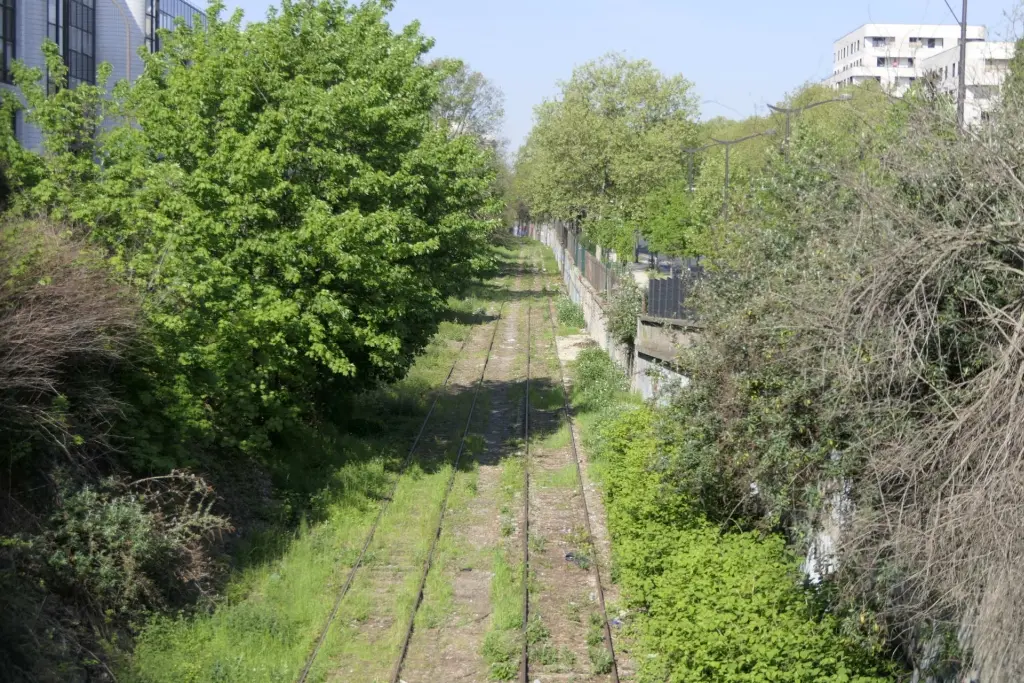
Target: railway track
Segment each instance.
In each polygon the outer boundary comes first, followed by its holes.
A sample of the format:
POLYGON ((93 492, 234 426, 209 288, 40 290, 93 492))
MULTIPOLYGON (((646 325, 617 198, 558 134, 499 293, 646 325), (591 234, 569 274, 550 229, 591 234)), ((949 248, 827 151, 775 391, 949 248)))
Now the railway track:
MULTIPOLYGON (((530 390, 533 377, 533 328, 532 323, 533 303, 529 302, 527 312, 526 391, 524 421, 524 452, 522 564, 523 610, 521 641, 522 645, 520 669, 518 679, 520 683, 531 683, 529 631, 530 619, 530 552, 529 548, 530 522, 531 420, 530 390)), ((558 377, 563 399, 561 411, 569 431, 572 461, 575 469, 577 490, 581 503, 587 541, 593 552, 594 559, 590 566, 595 581, 598 604, 603 625, 604 642, 611 660, 610 676, 614 683, 619 683, 618 667, 600 572, 600 564, 593 533, 587 501, 581 462, 575 436, 575 426, 569 402, 569 390, 562 363, 558 358, 558 377)), ((547 297, 547 309, 552 331, 552 343, 557 358, 557 330, 551 297, 547 297)))
POLYGON ((404 631, 399 653, 389 678, 392 683, 400 683, 402 670, 413 634, 416 614, 423 599, 427 579, 432 566, 443 527, 449 499, 467 442, 476 408, 483 386, 493 350, 496 337, 503 318, 504 307, 507 302, 503 301, 499 309, 487 350, 483 366, 475 387, 472 401, 461 438, 459 447, 452 466, 452 470, 442 500, 438 521, 431 539, 431 544, 421 572, 418 587, 411 612, 404 631))
POLYGON ((529 548, 530 510, 530 397, 532 362, 532 300, 527 306, 527 330, 524 429, 523 499, 524 503, 522 545, 522 627, 521 639, 522 643, 519 683, 529 683, 529 644, 527 636, 529 621, 529 592, 530 558, 529 548))
MULTIPOLYGON (((371 545, 402 479, 413 460, 440 399, 449 385, 456 368, 462 359, 469 336, 460 346, 441 386, 436 392, 427 413, 422 421, 412 444, 401 465, 389 492, 384 498, 377 515, 363 542, 356 560, 350 569, 342 586, 336 596, 330 612, 318 636, 315 644, 298 679, 298 683, 307 683, 309 676, 343 602, 351 587, 371 545)), ((499 309, 495 327, 495 333, 500 322, 504 305, 504 301, 499 309)), ((492 332, 488 354, 488 361, 494 338, 492 332)), ((465 443, 465 432, 459 450, 460 456, 465 443)), ((422 598, 422 584, 419 597, 422 598)), ((487 368, 485 359, 484 373, 487 368)), ((470 420, 473 411, 471 407, 470 420)), ((474 407, 476 402, 474 395, 474 407)))
MULTIPOLYGON (((543 308, 528 298, 526 304, 526 351, 525 390, 522 433, 524 441, 522 535, 522 597, 521 652, 519 670, 519 683, 531 683, 530 644, 527 635, 531 618, 531 595, 530 591, 531 563, 530 541, 531 529, 531 475, 533 455, 531 441, 531 414, 535 409, 531 404, 531 389, 535 379, 534 334, 533 316, 539 312, 543 317, 543 308)), ((501 303, 490 336, 482 369, 474 384, 473 395, 441 503, 437 523, 433 531, 427 556, 423 563, 412 608, 403 630, 400 648, 388 679, 392 683, 400 683, 414 633, 416 615, 423 601, 427 580, 435 561, 448 510, 449 501, 471 432, 478 402, 485 389, 484 385, 499 331, 506 319, 505 312, 506 300, 501 303)), ((306 683, 331 627, 359 571, 402 478, 413 461, 441 398, 462 358, 466 345, 463 341, 442 385, 435 395, 399 470, 389 495, 385 497, 358 555, 334 601, 332 608, 298 681, 306 683)), ((590 566, 596 586, 596 595, 602 621, 604 642, 611 660, 610 678, 615 683, 619 683, 618 669, 590 516, 564 369, 559 358, 558 375, 563 401, 553 414, 562 413, 569 430, 572 462, 575 467, 577 491, 581 501, 586 539, 593 551, 594 559, 590 566)), ((552 299, 547 297, 546 307, 552 328, 552 345, 557 337, 552 299)), ((537 276, 535 272, 530 292, 535 292, 537 276)))
MULTIPOLYGON (((562 411, 569 432, 571 453, 576 475, 577 490, 581 501, 587 542, 593 550, 593 560, 590 567, 594 577, 600 615, 603 622, 603 631, 605 646, 610 657, 611 665, 610 675, 613 683, 620 683, 618 667, 606 605, 600 570, 600 557, 595 543, 587 500, 582 467, 575 435, 575 426, 569 400, 569 389, 562 362, 557 353, 557 330, 553 308, 553 300, 548 296, 548 315, 552 331, 552 343, 557 358, 559 382, 563 400, 562 411)), ((526 652, 526 630, 527 624, 524 620, 524 630, 522 635, 524 642, 524 657, 520 681, 529 683, 529 664, 526 652)))

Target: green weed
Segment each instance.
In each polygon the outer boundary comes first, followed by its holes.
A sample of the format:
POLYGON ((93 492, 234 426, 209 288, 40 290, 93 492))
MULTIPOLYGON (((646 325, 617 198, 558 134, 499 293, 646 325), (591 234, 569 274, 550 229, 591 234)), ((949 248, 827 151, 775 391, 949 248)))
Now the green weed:
POLYGON ((583 309, 566 295, 561 295, 556 302, 556 307, 559 324, 575 333, 586 325, 583 309))
POLYGON ((556 450, 568 447, 571 442, 571 437, 568 424, 563 422, 557 430, 546 436, 541 441, 539 445, 546 450, 556 450))
POLYGON ((545 488, 555 488, 569 490, 575 490, 578 485, 577 469, 575 463, 570 463, 556 470, 545 470, 538 473, 536 480, 538 485, 545 488))
POLYGON ((491 678, 495 680, 510 680, 518 673, 518 660, 522 645, 521 635, 522 615, 522 590, 521 567, 509 562, 501 549, 494 552, 491 597, 492 610, 490 627, 485 637, 481 653, 488 664, 491 678))

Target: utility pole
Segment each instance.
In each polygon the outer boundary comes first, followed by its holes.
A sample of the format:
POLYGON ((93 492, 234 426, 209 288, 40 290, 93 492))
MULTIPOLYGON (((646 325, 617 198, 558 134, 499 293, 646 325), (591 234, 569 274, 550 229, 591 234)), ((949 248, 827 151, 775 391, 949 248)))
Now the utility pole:
POLYGON ((963 0, 962 7, 962 14, 960 28, 959 62, 958 83, 957 116, 957 120, 961 131, 965 128, 966 72, 967 38, 967 22, 968 0, 963 0))
POLYGON ((732 140, 720 140, 712 138, 713 142, 717 144, 725 147, 725 179, 723 191, 723 214, 724 220, 728 220, 728 206, 730 171, 730 150, 733 145, 763 136, 772 135, 776 132, 774 128, 765 131, 740 138, 732 140))

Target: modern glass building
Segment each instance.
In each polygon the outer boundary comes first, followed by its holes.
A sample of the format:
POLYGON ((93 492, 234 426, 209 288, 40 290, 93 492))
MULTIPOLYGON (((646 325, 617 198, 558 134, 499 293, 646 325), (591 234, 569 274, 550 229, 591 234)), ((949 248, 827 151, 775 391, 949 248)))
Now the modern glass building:
MULTIPOLYGON (((205 14, 186 0, 0 0, 0 43, 1 47, 0 80, 9 89, 12 82, 10 65, 17 58, 46 72, 41 46, 47 38, 58 45, 69 70, 69 85, 73 87, 82 83, 95 83, 97 66, 104 61, 110 63, 113 70, 110 85, 122 79, 133 79, 141 73, 143 64, 137 52, 143 47, 151 51, 160 50, 159 29, 173 29, 179 16, 189 27, 205 22, 205 14)), ((25 146, 36 147, 40 144, 38 131, 18 120, 16 127, 18 137, 25 146)))

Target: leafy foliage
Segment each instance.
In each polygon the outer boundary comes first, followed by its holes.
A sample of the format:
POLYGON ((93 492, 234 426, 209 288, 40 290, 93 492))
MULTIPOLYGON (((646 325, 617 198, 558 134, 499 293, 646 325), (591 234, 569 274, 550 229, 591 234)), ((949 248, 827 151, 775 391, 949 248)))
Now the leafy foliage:
POLYGON ((451 136, 469 135, 491 144, 499 143, 500 128, 504 114, 504 94, 480 72, 472 71, 463 61, 444 59, 435 61, 432 66, 445 74, 434 110, 434 116, 445 123, 451 136))
POLYGON ((467 138, 450 139, 430 121, 431 107, 438 95, 439 74, 418 62, 430 43, 414 33, 391 34, 378 4, 349 9, 345 4, 296 2, 266 23, 242 30, 237 17, 228 23, 211 16, 208 32, 181 32, 177 41, 147 58, 146 71, 124 99, 124 111, 139 125, 118 127, 104 139, 105 174, 94 209, 95 238, 104 240, 131 283, 161 292, 148 300, 156 352, 175 372, 164 381, 174 388, 185 419, 200 429, 219 428, 223 437, 247 450, 265 448, 270 435, 332 391, 357 389, 400 377, 434 331, 448 299, 472 277, 489 227, 474 214, 485 203, 490 181, 483 153, 467 138))
POLYGON ((561 295, 556 302, 556 309, 559 323, 567 327, 579 330, 583 328, 586 324, 583 311, 580 305, 575 303, 566 295, 561 295))
MULTIPOLYGON (((613 571, 632 607, 638 610, 630 630, 638 638, 640 653, 657 653, 641 659, 640 681, 808 681, 881 681, 890 679, 876 641, 842 635, 838 619, 820 612, 815 593, 801 586, 797 565, 780 536, 764 537, 757 533, 723 533, 703 517, 693 498, 675 488, 664 463, 663 417, 655 409, 605 401, 604 406, 618 405, 598 429, 595 457, 605 468, 605 493, 613 544, 613 571)), ((591 352, 594 356, 575 368, 574 387, 583 395, 611 396, 603 374, 590 369, 611 361, 602 352, 591 352)))
POLYGON ((536 107, 536 124, 520 153, 517 169, 517 186, 534 214, 569 221, 582 220, 584 229, 594 242, 622 254, 632 253, 635 230, 643 228, 640 220, 651 183, 679 172, 679 147, 694 137, 696 106, 691 84, 681 76, 664 76, 646 60, 631 61, 616 53, 578 67, 569 81, 560 84, 560 97, 536 107))
POLYGON ((631 345, 635 340, 638 316, 643 312, 643 294, 633 278, 628 273, 621 280, 609 298, 607 311, 609 332, 617 343, 631 345))

